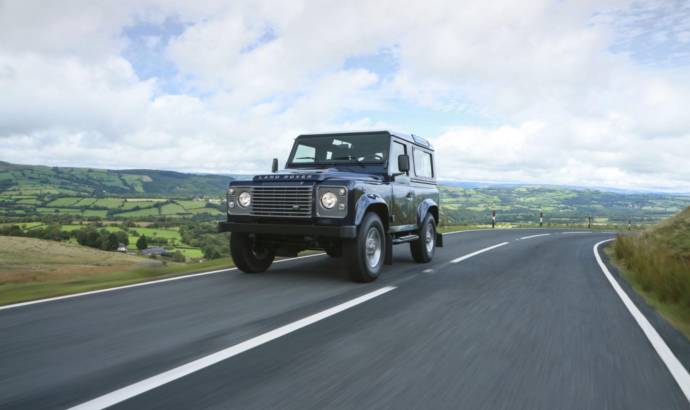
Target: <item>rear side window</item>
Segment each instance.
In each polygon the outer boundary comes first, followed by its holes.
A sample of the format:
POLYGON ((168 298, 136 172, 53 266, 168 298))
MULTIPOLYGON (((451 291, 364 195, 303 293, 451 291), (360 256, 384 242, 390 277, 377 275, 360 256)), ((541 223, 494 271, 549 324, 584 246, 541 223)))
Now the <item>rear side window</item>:
POLYGON ((414 161, 415 175, 419 177, 428 178, 433 178, 433 174, 432 157, 430 153, 416 149, 413 149, 414 153, 414 161))

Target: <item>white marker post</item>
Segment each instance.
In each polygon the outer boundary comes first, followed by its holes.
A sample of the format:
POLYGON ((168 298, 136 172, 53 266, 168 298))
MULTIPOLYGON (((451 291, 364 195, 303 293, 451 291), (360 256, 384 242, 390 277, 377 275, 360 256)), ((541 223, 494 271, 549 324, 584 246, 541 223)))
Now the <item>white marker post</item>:
POLYGON ((492 229, 495 228, 496 220, 496 212, 494 209, 492 212, 492 229))
POLYGON ((540 212, 540 217, 539 224, 540 228, 543 227, 543 212, 540 212))
POLYGON ((592 217, 590 216, 588 216, 588 229, 591 229, 592 217))

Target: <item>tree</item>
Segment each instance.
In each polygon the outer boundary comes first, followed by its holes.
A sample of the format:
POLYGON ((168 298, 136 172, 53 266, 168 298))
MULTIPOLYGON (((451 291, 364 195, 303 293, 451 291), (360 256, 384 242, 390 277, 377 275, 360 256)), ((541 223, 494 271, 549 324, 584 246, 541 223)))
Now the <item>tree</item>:
POLYGON ((148 247, 148 243, 147 239, 145 235, 141 235, 143 236, 140 236, 136 243, 136 245, 137 249, 142 250, 147 248, 148 247))
POLYGON ((125 246, 129 245, 129 237, 127 233, 122 231, 118 231, 114 233, 117 235, 118 242, 124 244, 125 246))
POLYGON ((115 233, 111 233, 107 235, 106 239, 102 241, 102 245, 101 246, 103 250, 105 250, 112 251, 117 250, 119 243, 118 237, 115 233))

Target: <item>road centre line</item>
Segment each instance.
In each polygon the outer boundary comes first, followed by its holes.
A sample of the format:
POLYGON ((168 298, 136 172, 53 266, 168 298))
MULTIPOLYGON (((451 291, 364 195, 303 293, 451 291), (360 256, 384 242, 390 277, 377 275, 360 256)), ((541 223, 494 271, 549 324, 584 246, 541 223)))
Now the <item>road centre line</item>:
POLYGON ((109 407, 146 392, 228 359, 310 325, 330 317, 396 289, 394 286, 386 286, 325 310, 288 324, 201 358, 140 381, 75 406, 71 409, 101 409, 109 407))
MULTIPOLYGON (((143 282, 127 285, 84 292, 35 300, 0 306, 0 311, 10 309, 31 305, 79 297, 110 292, 127 289, 163 283, 192 278, 210 275, 218 273, 237 270, 236 267, 216 270, 176 276, 168 278, 143 282)), ((313 254, 277 260, 273 263, 278 263, 324 255, 324 253, 313 254)))
POLYGON ((510 244, 507 242, 503 242, 480 250, 479 250, 452 260, 453 261, 449 262, 455 264, 485 252, 495 249, 499 247, 504 246, 510 244))
POLYGON ((546 234, 540 234, 525 236, 518 239, 520 240, 524 240, 532 238, 540 237, 545 236, 549 236, 552 234, 548 233, 544 233, 546 234))
POLYGON ((690 375, 668 346, 663 339, 618 283, 600 257, 598 249, 600 245, 614 240, 613 238, 598 242, 594 245, 593 250, 596 261, 616 293, 622 301, 641 329, 659 356, 670 372, 672 376, 680 387, 686 398, 690 403, 690 375))

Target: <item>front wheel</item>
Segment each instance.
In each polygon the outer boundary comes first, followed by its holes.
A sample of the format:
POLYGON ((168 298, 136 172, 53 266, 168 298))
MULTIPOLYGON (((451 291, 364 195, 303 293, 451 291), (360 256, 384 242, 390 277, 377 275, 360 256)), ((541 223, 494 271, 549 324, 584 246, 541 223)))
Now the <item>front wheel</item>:
POLYGON ((419 232, 419 239, 410 243, 410 249, 414 260, 418 263, 426 263, 432 260, 435 252, 436 242, 436 224, 433 215, 427 214, 423 221, 422 225, 419 232))
POLYGON ((385 256, 385 242, 386 238, 383 224, 380 218, 376 213, 371 212, 366 214, 360 226, 356 239, 348 240, 344 245, 344 255, 348 265, 350 276, 355 282, 372 282, 377 278, 382 268, 385 256))
POLYGON ((274 250, 257 246, 254 239, 247 234, 243 233, 238 233, 232 232, 230 240, 230 249, 231 255, 237 268, 246 273, 260 273, 265 271, 272 265, 275 256, 274 250))

